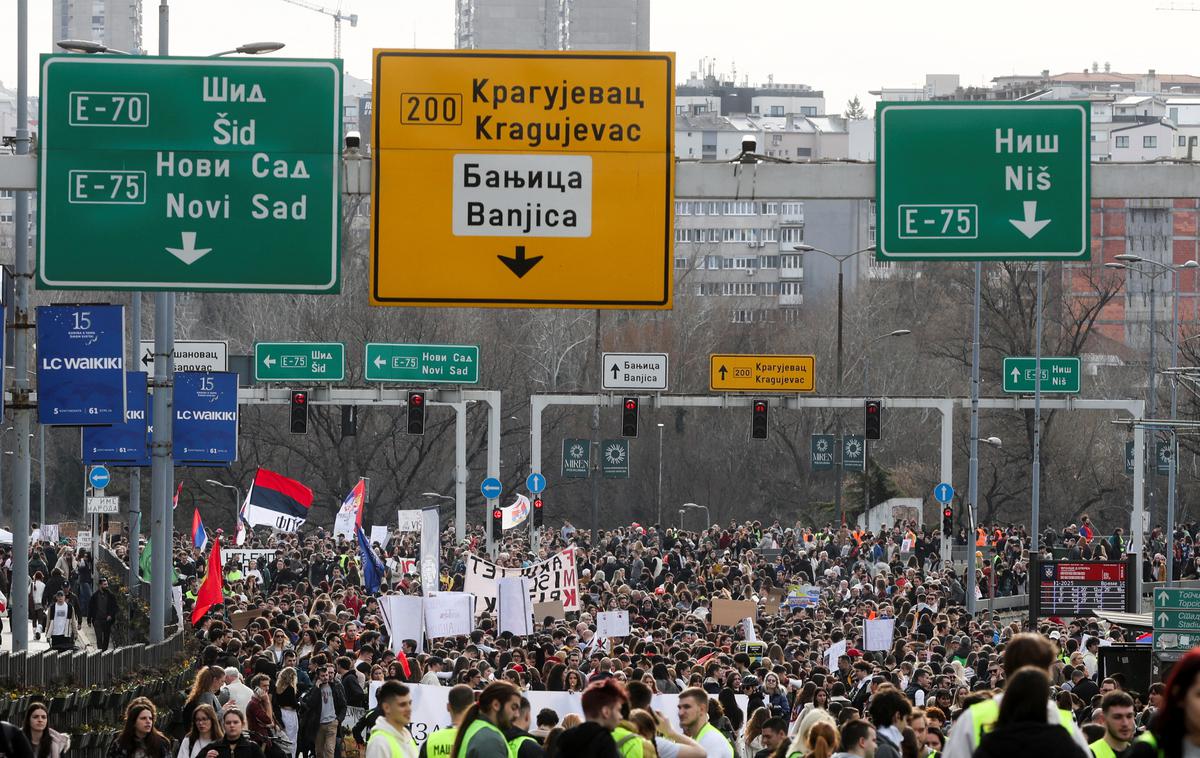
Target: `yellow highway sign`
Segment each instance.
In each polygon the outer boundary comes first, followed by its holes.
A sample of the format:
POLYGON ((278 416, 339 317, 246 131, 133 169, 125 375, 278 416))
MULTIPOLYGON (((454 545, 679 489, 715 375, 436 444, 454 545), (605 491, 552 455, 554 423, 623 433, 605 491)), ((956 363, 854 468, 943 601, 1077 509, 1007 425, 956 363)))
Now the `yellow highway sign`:
POLYGON ((673 263, 674 57, 671 53, 374 50, 372 246, 370 301, 373 305, 670 309, 673 263))
POLYGON ((710 359, 710 389, 716 391, 795 392, 815 392, 815 358, 810 355, 758 355, 736 354, 711 354, 710 359))

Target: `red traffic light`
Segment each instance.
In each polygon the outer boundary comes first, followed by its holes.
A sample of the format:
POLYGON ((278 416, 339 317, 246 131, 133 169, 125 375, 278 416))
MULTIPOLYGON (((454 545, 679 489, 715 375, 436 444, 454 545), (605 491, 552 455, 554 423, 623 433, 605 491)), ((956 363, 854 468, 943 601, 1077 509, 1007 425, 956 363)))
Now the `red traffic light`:
POLYGON ((637 409, 638 403, 636 399, 630 398, 625 400, 625 406, 626 410, 632 411, 637 409))
POLYGON ((874 414, 878 413, 879 409, 878 404, 874 403, 868 403, 866 406, 866 411, 870 414, 874 414))
POLYGON ((293 394, 292 399, 294 403, 299 404, 305 404, 307 399, 307 392, 297 392, 293 394))
POLYGON ((754 412, 765 412, 767 409, 767 403, 762 401, 758 401, 754 403, 754 412))
POLYGON ((536 509, 541 509, 543 506, 543 502, 541 498, 536 498, 533 502, 533 507, 536 509))
POLYGON ((409 403, 415 405, 422 405, 424 398, 424 393, 410 393, 409 398, 409 403))
POLYGON ((495 509, 492 514, 493 518, 498 520, 502 518, 502 511, 499 509, 495 509))
POLYGON ((949 519, 953 517, 953 512, 950 507, 946 507, 943 511, 943 518, 949 519))

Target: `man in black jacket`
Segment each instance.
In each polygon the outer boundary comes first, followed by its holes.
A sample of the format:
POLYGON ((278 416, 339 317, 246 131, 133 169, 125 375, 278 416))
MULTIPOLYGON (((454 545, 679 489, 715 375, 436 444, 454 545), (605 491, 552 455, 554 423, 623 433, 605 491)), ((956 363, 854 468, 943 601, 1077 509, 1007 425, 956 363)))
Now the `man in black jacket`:
POLYGON ((34 752, 29 740, 17 726, 5 721, 0 721, 0 758, 33 758, 34 752))
POLYGON ((109 588, 107 577, 100 577, 98 589, 92 594, 88 604, 87 617, 94 629, 97 645, 97 649, 102 651, 107 649, 110 641, 111 630, 118 612, 117 599, 115 595, 109 588))
POLYGON ((353 662, 346 656, 341 656, 336 659, 337 674, 341 682, 347 705, 359 708, 366 709, 368 704, 367 694, 363 687, 353 666, 353 662))
POLYGON ((317 683, 303 696, 299 721, 298 753, 311 751, 316 758, 334 758, 340 725, 346 714, 346 697, 341 684, 336 677, 334 664, 328 663, 321 668, 317 683))

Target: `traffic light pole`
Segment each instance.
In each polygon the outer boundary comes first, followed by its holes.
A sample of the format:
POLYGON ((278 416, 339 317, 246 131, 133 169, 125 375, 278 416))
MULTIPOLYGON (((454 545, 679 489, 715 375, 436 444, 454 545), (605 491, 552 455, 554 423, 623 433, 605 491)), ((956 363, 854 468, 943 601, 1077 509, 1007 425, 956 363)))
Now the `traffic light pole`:
POLYGON ((1040 509, 1040 447, 1041 425, 1041 369, 1043 318, 1043 269, 1044 263, 1039 261, 1037 266, 1035 354, 1034 421, 1032 458, 1032 470, 1030 555, 1037 555, 1039 547, 1040 509))

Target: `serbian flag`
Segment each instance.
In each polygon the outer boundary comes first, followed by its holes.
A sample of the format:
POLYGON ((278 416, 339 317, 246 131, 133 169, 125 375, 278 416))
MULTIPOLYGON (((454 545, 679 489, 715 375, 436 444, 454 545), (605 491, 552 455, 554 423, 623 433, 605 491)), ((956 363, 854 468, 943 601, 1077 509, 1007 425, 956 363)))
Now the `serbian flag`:
POLYGON ((194 513, 192 527, 192 539, 194 548, 202 552, 207 545, 208 539, 207 534, 200 515, 198 509, 194 509, 194 513))
POLYGON ((354 539, 356 530, 361 529, 366 490, 365 486, 366 480, 361 478, 345 497, 335 517, 334 530, 333 530, 335 538, 340 536, 348 540, 354 539))
POLYGON ((223 582, 220 538, 215 538, 214 547, 209 556, 207 572, 203 581, 198 591, 191 618, 194 626, 200 621, 211 607, 223 602, 223 582))
POLYGON ((285 532, 294 532, 306 521, 313 498, 313 491, 299 482, 268 470, 260 468, 256 473, 244 510, 243 519, 248 526, 267 526, 285 532))
POLYGON ((181 481, 178 485, 177 490, 173 498, 173 510, 177 509, 182 488, 183 482, 181 481))

